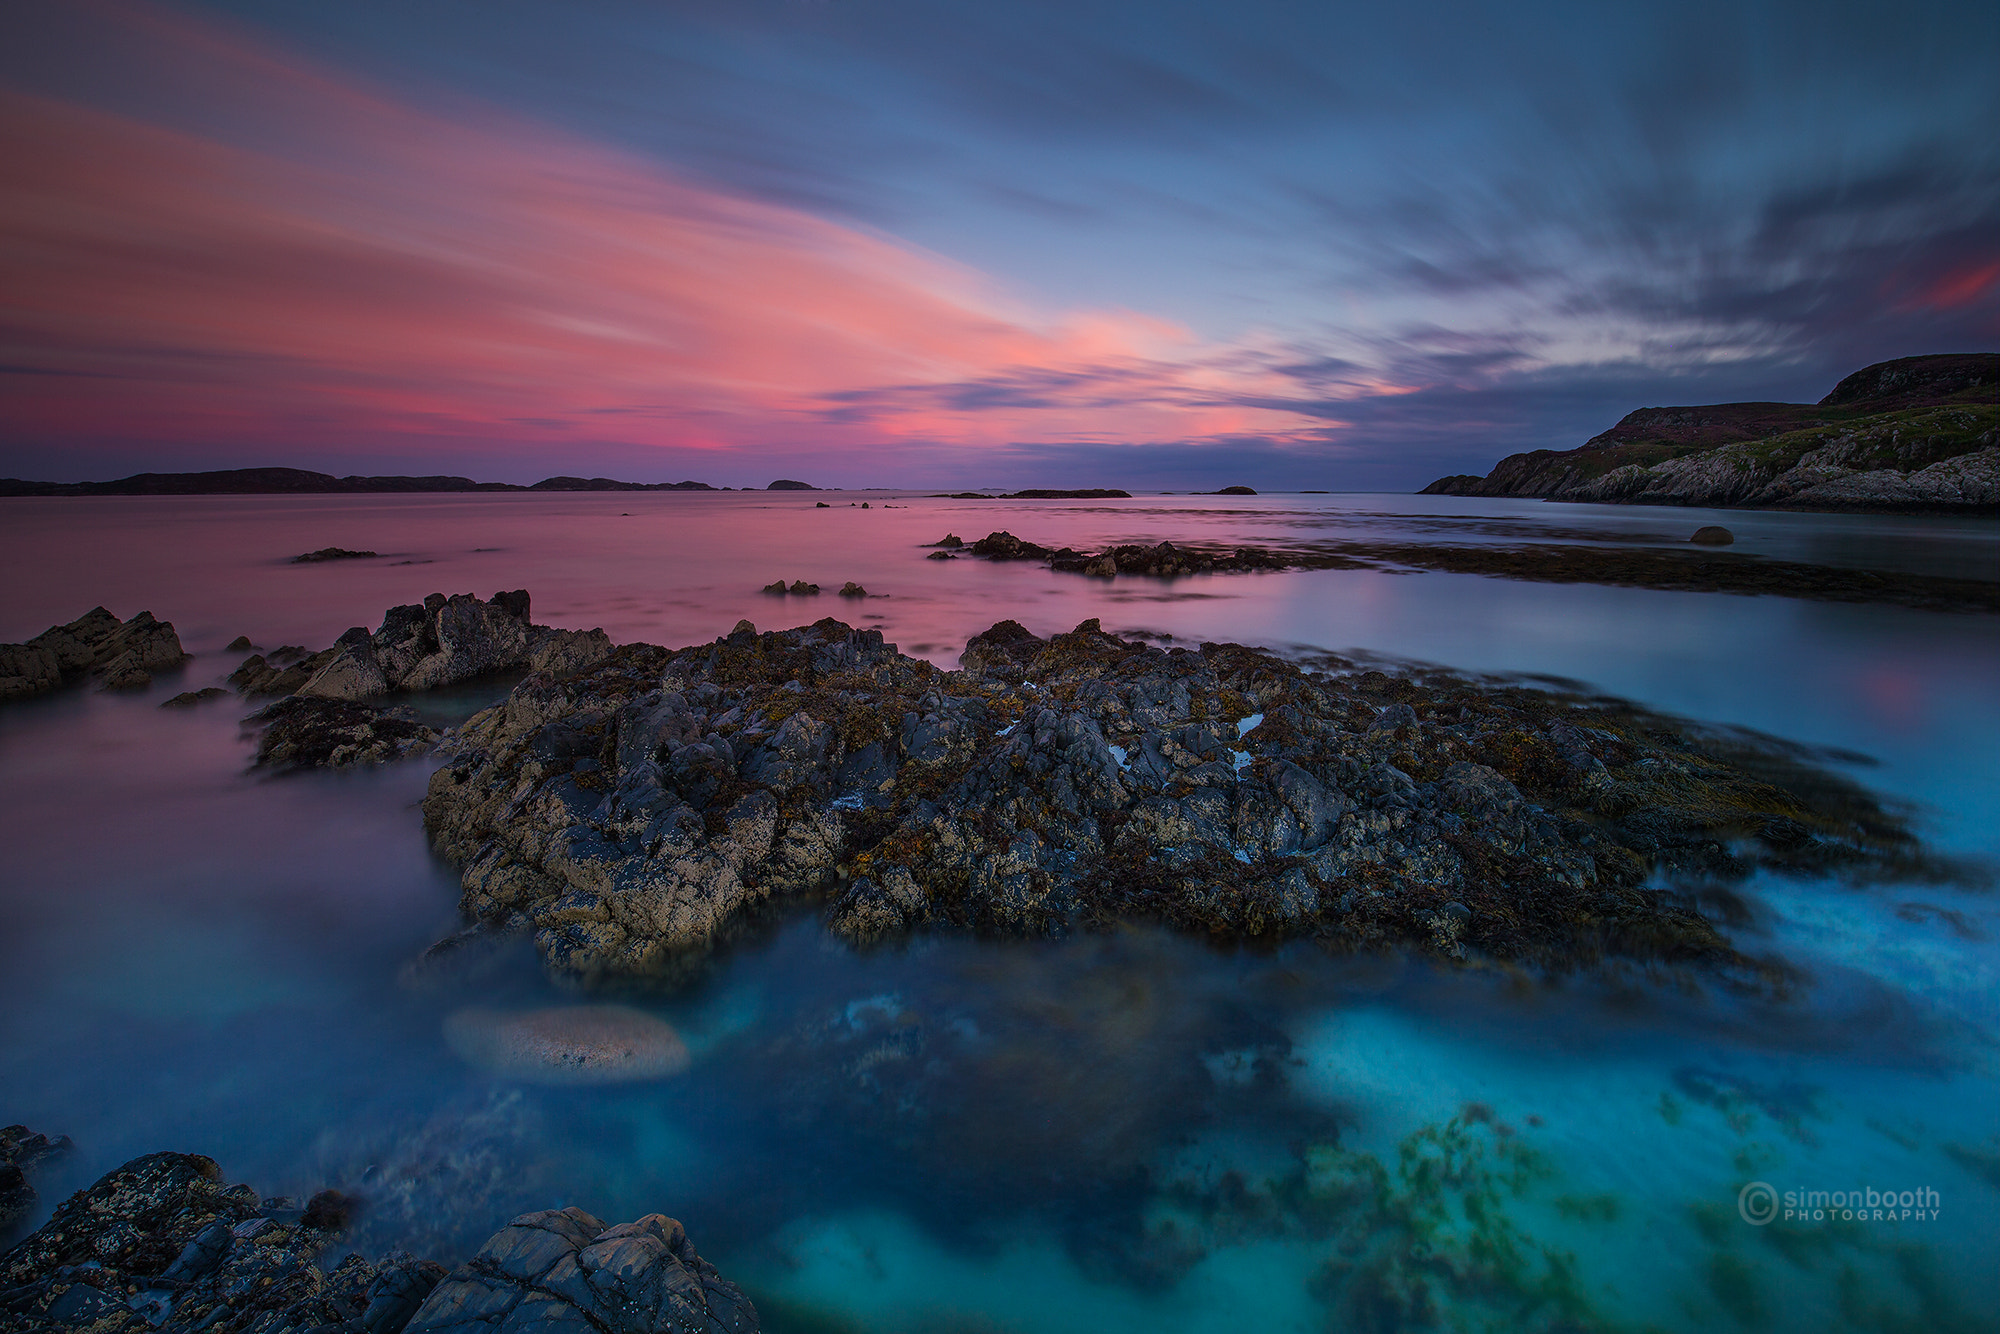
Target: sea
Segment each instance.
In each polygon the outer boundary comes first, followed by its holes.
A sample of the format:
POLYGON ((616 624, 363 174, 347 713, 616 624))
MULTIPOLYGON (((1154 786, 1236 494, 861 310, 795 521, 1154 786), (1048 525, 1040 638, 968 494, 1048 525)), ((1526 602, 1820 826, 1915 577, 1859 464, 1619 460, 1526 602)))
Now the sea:
MULTIPOLYGON (((1366 569, 1098 581, 1021 563, 928 560, 928 543, 1004 530, 1045 545, 1554 542, 1679 548, 1704 523, 1732 528, 1737 553, 2000 580, 2000 530, 1991 521, 1564 505, 1534 501, 1351 493, 1032 501, 841 491, 0 499, 0 641, 18 641, 96 606, 171 620, 194 659, 141 694, 73 690, 0 709, 0 1121, 73 1137, 75 1152, 38 1175, 42 1213, 125 1159, 164 1148, 206 1154, 269 1197, 340 1187, 365 1201, 350 1247, 461 1259, 516 1213, 574 1203, 611 1222, 658 1211, 683 1220, 700 1252, 754 1298, 768 1331, 1290 1331, 1418 1329, 1994 1329, 2000 1237, 2000 619, 1896 607, 1366 569), (860 952, 832 938, 808 904, 730 946, 693 980, 615 996, 674 1025, 693 1058, 674 1078, 588 1088, 523 1083, 465 1063, 445 1039, 445 1020, 468 1005, 525 1009, 597 1002, 546 979, 525 943, 447 984, 422 983, 407 963, 456 925, 457 875, 429 851, 418 808, 435 758, 352 772, 255 772, 239 699, 163 711, 166 697, 222 682, 243 657, 228 642, 317 647, 427 594, 529 589, 537 622, 673 646, 837 616, 950 669, 968 637, 1005 618, 1047 635, 1087 620, 1175 645, 1225 641, 1583 690, 1794 743, 1898 807, 1954 871, 1923 883, 1760 875, 1728 899, 1727 934, 1799 979, 1783 994, 1746 994, 1699 973, 1628 967, 1557 978, 1294 944, 1223 946, 1146 926, 1021 941, 932 932, 860 952), (301 566, 291 556, 332 545, 379 555, 301 566), (802 578, 820 597, 760 593, 802 578)), ((451 724, 506 693, 499 679, 412 701, 428 719, 451 724)))

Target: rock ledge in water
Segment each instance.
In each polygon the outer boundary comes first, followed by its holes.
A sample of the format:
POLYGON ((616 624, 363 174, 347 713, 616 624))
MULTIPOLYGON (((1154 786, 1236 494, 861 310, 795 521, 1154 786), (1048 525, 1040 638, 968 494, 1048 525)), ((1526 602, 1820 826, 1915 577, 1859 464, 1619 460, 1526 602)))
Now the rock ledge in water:
POLYGON ((832 618, 795 630, 733 635, 679 651, 629 644, 592 672, 564 682, 534 677, 462 727, 423 804, 434 847, 462 867, 462 913, 491 929, 529 931, 552 970, 587 981, 678 972, 786 897, 822 896, 832 930, 858 944, 937 925, 1026 937, 1141 918, 1220 940, 1309 936, 1346 948, 1404 945, 1455 959, 1471 954, 1560 969, 1615 955, 1753 968, 1669 882, 1739 880, 1761 865, 1893 872, 1925 864, 1901 820, 1864 792, 1785 748, 1612 702, 1437 673, 1396 679, 1329 656, 1312 669, 1235 644, 1166 650, 1105 633, 1095 620, 1046 640, 1009 621, 973 638, 950 674, 832 618))

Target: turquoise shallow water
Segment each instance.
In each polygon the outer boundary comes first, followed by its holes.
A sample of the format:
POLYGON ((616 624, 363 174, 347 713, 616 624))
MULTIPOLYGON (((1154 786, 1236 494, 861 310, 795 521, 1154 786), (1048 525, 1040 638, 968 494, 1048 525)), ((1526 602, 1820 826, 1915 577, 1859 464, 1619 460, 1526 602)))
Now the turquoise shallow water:
POLYGON ((317 645, 422 593, 531 588, 538 620, 674 644, 845 612, 948 666, 966 636, 1007 615, 1044 634, 1096 615, 1110 628, 1561 676, 1672 711, 1851 753, 1835 765, 1914 807, 1929 838, 1981 866, 2000 854, 2000 633, 1990 619, 1778 600, 1352 571, 1107 585, 1019 566, 926 562, 916 543, 1004 528, 1049 545, 1149 538, 1261 541, 1316 537, 1669 541, 1720 517, 1752 552, 2000 575, 1993 526, 1787 515, 1724 515, 1391 496, 1152 498, 1098 505, 963 502, 834 493, 821 497, 631 495, 0 502, 0 556, 17 575, 0 605, 0 638, 20 638, 97 603, 174 620, 197 660, 144 699, 71 693, 0 713, 0 1114, 79 1142, 44 1203, 134 1154, 169 1147, 207 1152, 270 1194, 352 1184, 372 1201, 358 1244, 463 1252, 515 1210, 573 1201, 609 1217, 664 1209, 759 1300, 771 1329, 1272 1330, 1588 1322, 1666 1328, 1991 1328, 1990 1277, 2000 1259, 2000 1142, 1995 1137, 2000 915, 1981 886, 1756 882, 1736 938, 1797 965, 1808 984, 1786 1001, 1745 1002, 1682 978, 1629 976, 1548 984, 1314 950, 1221 951, 1149 930, 1011 945, 935 937, 857 956, 802 916, 735 950, 690 990, 630 999, 680 1027, 695 1059, 677 1079, 597 1090, 518 1086, 463 1065, 442 1039, 443 1018, 464 1004, 562 1004, 524 952, 440 991, 400 985, 402 963, 454 922, 455 876, 427 854, 416 809, 429 766, 269 780, 248 774, 238 705, 162 713, 157 699, 225 675, 231 636, 317 645), (1748 1180, 1783 1190, 1933 1189, 1938 1217, 1748 1225, 1736 1205, 1748 1180), (780 575, 881 593, 861 605, 762 598, 754 590, 780 575), (378 562, 290 568, 284 556, 330 544, 384 551, 378 562))

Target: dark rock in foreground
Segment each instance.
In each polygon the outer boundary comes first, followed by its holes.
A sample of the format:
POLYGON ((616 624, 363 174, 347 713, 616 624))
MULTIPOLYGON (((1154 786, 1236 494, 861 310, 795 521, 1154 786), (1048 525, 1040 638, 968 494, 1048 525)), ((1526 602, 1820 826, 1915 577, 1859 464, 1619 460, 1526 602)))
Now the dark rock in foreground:
POLYGON ((1139 917, 1222 939, 1310 936, 1346 946, 1407 944, 1456 959, 1467 951, 1559 969, 1608 955, 1743 964, 1687 897, 1659 887, 1659 876, 1734 881, 1760 865, 1894 869, 1914 856, 1903 825, 1864 793, 1774 744, 1698 733, 1692 725, 1620 704, 1438 675, 1399 680, 1330 659, 1314 671, 1232 644, 1166 651, 1103 633, 1094 620, 1046 641, 1007 621, 970 641, 958 673, 901 655, 879 635, 828 619, 795 631, 738 634, 681 651, 626 645, 594 671, 564 683, 539 674, 466 724, 423 805, 434 846, 463 867, 463 914, 494 929, 530 930, 551 969, 587 980, 670 973, 786 896, 823 895, 832 929, 858 943, 938 924, 1020 937, 1139 917))
POLYGON ((497 1233, 472 1260, 456 1269, 394 1251, 373 1263, 352 1252, 324 1271, 319 1259, 365 1203, 325 1190, 300 1210, 294 1201, 262 1201, 248 1185, 226 1186, 215 1160, 194 1154, 156 1153, 131 1161, 64 1202, 46 1225, 0 1257, 0 1326, 24 1334, 85 1330, 106 1334, 311 1330, 319 1334, 395 1334, 411 1330, 619 1332, 666 1330, 751 1334, 759 1328, 753 1305, 694 1251, 679 1222, 656 1214, 613 1228, 575 1208, 524 1215, 497 1233))
POLYGON ((98 678, 105 690, 143 689, 151 684, 153 673, 180 666, 188 660, 172 624, 158 621, 147 611, 123 622, 100 605, 68 625, 53 627, 24 644, 0 645, 0 702, 33 697, 89 675, 98 678))

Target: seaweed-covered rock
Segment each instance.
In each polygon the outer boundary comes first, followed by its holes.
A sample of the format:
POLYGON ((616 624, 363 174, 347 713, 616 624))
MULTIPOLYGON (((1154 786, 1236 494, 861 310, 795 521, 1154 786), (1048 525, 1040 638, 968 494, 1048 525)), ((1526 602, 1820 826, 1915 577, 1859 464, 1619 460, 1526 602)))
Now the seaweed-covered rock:
POLYGON ((85 676, 95 676, 106 690, 142 689, 151 684, 153 673, 177 667, 189 660, 171 623, 157 621, 149 611, 122 622, 102 606, 69 623, 51 628, 24 644, 0 646, 0 702, 40 695, 85 676))
POLYGON ((345 768, 406 758, 427 749, 438 740, 438 732, 416 720, 408 710, 375 708, 348 700, 299 695, 279 699, 245 720, 249 726, 260 729, 255 763, 272 768, 345 768))
POLYGON ((432 1291, 406 1327, 410 1334, 559 1334, 648 1334, 665 1329, 691 1334, 753 1334, 759 1327, 755 1308, 744 1294, 697 1254, 679 1222, 655 1213, 611 1228, 579 1208, 522 1215, 488 1241, 471 1261, 454 1271, 432 1291))
POLYGON ((1736 879, 1760 864, 1899 868, 1917 856, 1904 827, 1864 793, 1778 745, 1717 733, 1613 703, 1435 675, 1397 679, 1330 658, 1311 669, 1238 645, 1165 650, 1104 633, 1094 620, 1047 640, 1006 621, 970 641, 958 673, 901 655, 879 635, 828 619, 794 631, 737 634, 681 651, 627 645, 596 671, 564 682, 539 677, 467 723, 423 804, 435 848, 462 866, 462 912, 490 929, 530 930, 551 969, 584 980, 674 971, 785 896, 823 895, 833 929, 859 943, 936 923, 1025 936, 1138 917, 1225 939, 1306 934, 1352 945, 1404 943, 1454 959, 1477 953, 1559 967, 1612 954, 1743 964, 1709 922, 1662 879, 1736 879), (1766 839, 1781 824, 1800 839, 1766 839))

